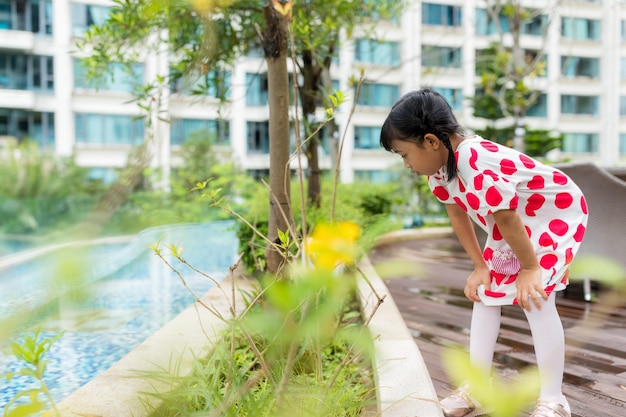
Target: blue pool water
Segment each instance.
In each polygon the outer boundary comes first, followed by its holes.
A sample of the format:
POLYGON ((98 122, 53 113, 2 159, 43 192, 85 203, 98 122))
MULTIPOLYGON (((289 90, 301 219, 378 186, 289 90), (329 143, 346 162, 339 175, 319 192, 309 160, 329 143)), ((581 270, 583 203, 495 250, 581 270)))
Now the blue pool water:
MULTIPOLYGON (((218 280, 222 279, 236 260, 238 243, 230 221, 202 224, 180 225, 146 230, 128 242, 100 243, 89 251, 88 299, 77 302, 67 302, 56 293, 46 313, 27 325, 25 331, 30 332, 40 327, 42 336, 52 336, 63 330, 65 335, 54 344, 48 356, 49 362, 45 382, 50 387, 55 401, 59 401, 109 367, 182 311, 193 303, 193 296, 183 286, 178 276, 147 247, 161 240, 162 244, 174 244, 185 249, 181 255, 194 267, 218 280)), ((46 281, 49 265, 44 256, 0 270, 0 320, 10 317, 26 308, 34 307, 48 296, 51 283, 46 281)), ((214 285, 212 281, 168 256, 168 260, 181 273, 187 284, 199 297, 214 285)), ((17 391, 37 385, 24 378, 15 378, 9 385, 5 379, 0 380, 0 411, 17 391)), ((0 372, 12 372, 23 366, 8 351, 4 340, 0 348, 0 372)))

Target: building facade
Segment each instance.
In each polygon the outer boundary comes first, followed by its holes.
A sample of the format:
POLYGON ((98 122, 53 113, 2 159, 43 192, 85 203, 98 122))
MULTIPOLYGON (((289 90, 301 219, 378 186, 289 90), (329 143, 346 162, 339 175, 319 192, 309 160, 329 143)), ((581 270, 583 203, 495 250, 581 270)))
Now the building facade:
MULTIPOLYGON (((168 51, 148 56, 129 72, 112 65, 113 78, 97 86, 87 79, 75 49, 75 41, 89 26, 104 21, 112 4, 106 0, 0 0, 0 143, 30 138, 61 155, 75 155, 78 164, 92 169, 93 178, 112 179, 113 169, 123 166, 132 147, 152 136, 153 165, 166 171, 182 162, 176 158, 176 151, 187 139, 210 133, 218 152, 228 153, 242 169, 261 174, 269 169, 267 78, 262 56, 243 56, 223 80, 227 89, 227 103, 221 103, 209 94, 201 98, 189 94, 197 80, 182 80, 165 91, 159 118, 153 118, 149 133, 137 104, 129 102, 133 84, 168 73, 168 51)), ((483 0, 432 0, 423 2, 409 1, 408 7, 396 21, 380 21, 374 33, 357 31, 350 40, 345 40, 331 70, 334 86, 345 93, 349 100, 336 113, 340 139, 344 140, 341 164, 341 178, 345 183, 357 180, 383 181, 389 177, 389 168, 399 159, 379 148, 380 127, 392 105, 403 93, 426 86, 432 87, 448 98, 462 125, 471 129, 484 128, 485 120, 476 118, 464 98, 476 94, 476 61, 482 50, 499 37, 483 0), (354 93, 353 81, 363 70, 364 78, 354 115, 350 115, 354 93)), ((524 27, 520 43, 526 52, 544 51, 546 73, 532 79, 532 86, 542 91, 537 103, 529 110, 524 121, 529 127, 563 133, 565 138, 559 157, 594 162, 601 166, 626 166, 626 3, 622 0, 571 0, 551 1, 527 0, 520 3, 541 13, 524 27)), ((330 153, 321 147, 321 167, 331 168, 330 153)), ((511 42, 505 22, 503 43, 511 42)))

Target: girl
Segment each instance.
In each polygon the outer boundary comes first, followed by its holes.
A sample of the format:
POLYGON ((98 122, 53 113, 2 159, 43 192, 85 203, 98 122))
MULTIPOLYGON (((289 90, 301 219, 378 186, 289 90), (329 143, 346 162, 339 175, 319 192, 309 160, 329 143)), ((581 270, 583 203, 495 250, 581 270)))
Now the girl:
MULTIPOLYGON (((568 268, 582 241, 588 217, 585 199, 579 188, 561 171, 541 163, 517 151, 476 136, 466 136, 445 99, 433 90, 423 89, 406 94, 392 108, 382 128, 380 142, 385 149, 400 155, 406 168, 419 175, 428 175, 431 191, 445 206, 455 233, 474 264, 474 270, 468 277, 464 291, 467 298, 474 301, 470 337, 470 361, 489 373, 500 326, 501 305, 516 304, 523 308, 531 329, 541 382, 540 396, 531 417, 571 417, 570 407, 561 390, 564 367, 564 332, 555 302, 555 293, 568 285, 568 268), (471 220, 488 233, 485 245, 481 251, 471 220)), ((467 386, 462 386, 440 402, 445 417, 461 417, 473 412, 479 405, 470 395, 467 386)))

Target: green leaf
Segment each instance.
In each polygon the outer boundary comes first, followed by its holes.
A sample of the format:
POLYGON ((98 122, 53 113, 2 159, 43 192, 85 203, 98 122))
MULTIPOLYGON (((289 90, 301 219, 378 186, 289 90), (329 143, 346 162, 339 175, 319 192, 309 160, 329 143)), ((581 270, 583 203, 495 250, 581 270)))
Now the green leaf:
POLYGON ((571 266, 570 275, 570 280, 578 280, 591 279, 612 286, 624 285, 626 282, 626 270, 616 261, 611 258, 593 255, 581 255, 574 260, 571 266))

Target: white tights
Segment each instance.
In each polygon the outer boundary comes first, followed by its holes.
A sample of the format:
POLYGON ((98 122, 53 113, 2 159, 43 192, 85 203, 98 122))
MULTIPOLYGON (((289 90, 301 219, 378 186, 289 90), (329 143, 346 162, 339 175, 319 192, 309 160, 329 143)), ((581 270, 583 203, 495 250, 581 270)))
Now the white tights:
MULTIPOLYGON (((556 295, 554 291, 546 301, 542 300, 542 307, 539 311, 533 303, 531 312, 524 310, 531 330, 541 383, 540 399, 561 404, 570 412, 570 407, 562 392, 562 383, 564 368, 564 354, 565 348, 563 327, 556 306, 555 299, 556 295)), ((501 306, 487 306, 480 302, 475 302, 473 309, 470 336, 470 359, 473 365, 483 368, 486 372, 490 371, 497 339, 500 328, 501 306)))

